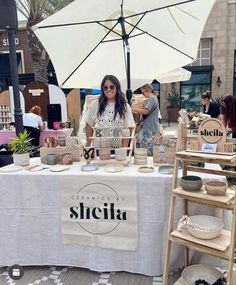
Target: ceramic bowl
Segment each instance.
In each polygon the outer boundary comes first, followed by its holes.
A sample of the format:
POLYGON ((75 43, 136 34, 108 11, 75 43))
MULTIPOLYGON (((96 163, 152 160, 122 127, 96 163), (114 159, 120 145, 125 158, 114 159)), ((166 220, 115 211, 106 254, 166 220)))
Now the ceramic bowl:
POLYGON ((205 187, 206 190, 208 194, 213 195, 225 195, 228 185, 225 182, 217 180, 210 180, 212 181, 208 181, 204 183, 205 187))
POLYGON ((190 216, 189 219, 189 223, 191 223, 191 225, 187 224, 187 229, 190 234, 200 239, 211 239, 215 238, 220 235, 221 232, 224 226, 223 222, 219 219, 215 217, 211 216, 203 215, 198 215, 194 216, 190 216))
POLYGON ((183 189, 189 191, 197 191, 201 189, 202 185, 202 181, 201 177, 192 175, 185 175, 187 176, 183 176, 180 181, 180 184, 183 189))
POLYGON ((197 284, 195 282, 200 279, 203 280, 204 280, 210 284, 212 284, 216 282, 219 278, 223 278, 224 276, 220 271, 211 266, 204 264, 194 264, 196 265, 192 265, 184 269, 182 273, 182 278, 184 282, 184 284, 189 285, 193 285, 197 284))

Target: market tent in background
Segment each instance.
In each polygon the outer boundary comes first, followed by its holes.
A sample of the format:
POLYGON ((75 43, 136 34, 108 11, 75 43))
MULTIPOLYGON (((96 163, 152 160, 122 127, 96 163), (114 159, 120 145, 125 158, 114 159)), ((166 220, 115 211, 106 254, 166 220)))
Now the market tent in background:
POLYGON ((159 76, 156 78, 159 83, 168 83, 184 81, 189 80, 191 77, 191 72, 187 70, 182 68, 177 68, 179 69, 176 69, 160 76, 159 76))
POLYGON ((78 88, 82 86, 86 88, 97 88, 105 74, 114 74, 122 81, 122 90, 125 90, 130 77, 133 90, 159 76, 177 68, 187 65, 196 59, 200 37, 209 14, 216 0, 184 0, 148 0, 144 1, 136 0, 117 0, 113 1, 107 0, 76 0, 58 12, 33 27, 34 31, 48 52, 55 68, 59 85, 64 88, 78 88))

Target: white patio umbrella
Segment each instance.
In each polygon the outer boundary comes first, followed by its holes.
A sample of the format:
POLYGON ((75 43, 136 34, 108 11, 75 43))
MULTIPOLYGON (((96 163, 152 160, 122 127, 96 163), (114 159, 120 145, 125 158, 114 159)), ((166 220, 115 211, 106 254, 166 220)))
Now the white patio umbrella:
POLYGON ((57 75, 57 79, 61 87, 68 88, 82 87, 87 88, 97 88, 105 74, 115 74, 121 81, 126 79, 126 87, 130 89, 152 80, 158 76, 190 63, 196 59, 199 42, 205 23, 216 0, 142 0, 77 0, 38 24, 34 28, 35 32, 47 51, 53 63, 57 75), (138 84, 134 87, 133 82, 138 84))
POLYGON ((183 68, 178 68, 174 70, 164 74, 160 76, 157 76, 156 79, 159 83, 169 83, 182 81, 186 81, 190 79, 191 77, 191 72, 183 68))

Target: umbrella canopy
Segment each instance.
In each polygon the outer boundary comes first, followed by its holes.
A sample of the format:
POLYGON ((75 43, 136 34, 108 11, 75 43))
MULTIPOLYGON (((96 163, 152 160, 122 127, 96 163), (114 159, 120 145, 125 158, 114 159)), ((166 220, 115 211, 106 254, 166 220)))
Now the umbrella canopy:
POLYGON ((186 81, 190 79, 191 77, 191 72, 187 70, 182 68, 179 68, 174 70, 157 77, 156 76, 156 80, 160 83, 169 83, 182 81, 186 81))
POLYGON ((55 68, 59 85, 64 88, 77 88, 81 86, 88 88, 95 88, 99 86, 102 79, 106 74, 114 74, 123 82, 128 85, 123 87, 134 88, 172 70, 190 63, 196 58, 199 42, 204 26, 215 0, 181 0, 107 0, 77 0, 33 27, 34 31, 46 49, 52 61, 55 68))

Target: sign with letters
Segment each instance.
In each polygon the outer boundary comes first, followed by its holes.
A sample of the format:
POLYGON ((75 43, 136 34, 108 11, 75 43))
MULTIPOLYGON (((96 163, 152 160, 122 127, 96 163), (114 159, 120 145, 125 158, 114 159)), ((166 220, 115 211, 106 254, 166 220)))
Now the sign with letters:
MULTIPOLYGON (((8 38, 3 38, 2 41, 2 46, 7 47, 5 46, 9 46, 9 42, 8 38)), ((15 44, 17 47, 20 43, 20 42, 19 38, 15 37, 15 44)))
POLYGON ((62 236, 64 244, 78 244, 88 246, 107 248, 111 248, 123 250, 135 250, 137 247, 138 234, 137 225, 137 204, 136 181, 135 177, 119 177, 119 179, 114 179, 114 176, 85 176, 80 177, 76 176, 62 177, 60 182, 62 214, 61 218, 62 228, 62 236))
POLYGON ((209 119, 204 120, 199 127, 198 132, 199 151, 200 149, 201 151, 203 143, 204 144, 208 144, 208 145, 212 144, 216 144, 217 146, 217 152, 223 152, 224 150, 224 145, 226 142, 226 132, 225 128, 223 124, 220 120, 213 118, 207 118, 209 119))

